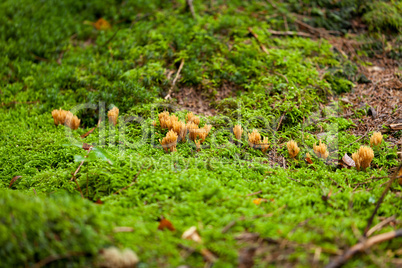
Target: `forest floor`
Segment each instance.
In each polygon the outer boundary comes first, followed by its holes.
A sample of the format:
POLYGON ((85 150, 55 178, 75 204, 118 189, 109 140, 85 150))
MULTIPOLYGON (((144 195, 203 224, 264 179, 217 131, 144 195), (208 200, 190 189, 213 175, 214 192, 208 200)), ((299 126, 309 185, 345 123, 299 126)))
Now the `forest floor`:
POLYGON ((402 6, 397 2, 324 1, 318 4, 313 1, 207 1, 107 1, 93 0, 82 3, 70 0, 43 3, 31 0, 5 1, 0 4, 0 151, 0 257, 5 267, 84 266, 117 267, 272 267, 395 267, 401 266, 402 206, 402 6), (197 132, 186 131, 177 143, 175 152, 161 146, 169 131, 165 121, 194 122, 197 132), (80 119, 79 127, 73 130, 66 124, 56 124, 51 112, 60 108, 71 112, 80 119), (362 145, 374 153, 368 169, 358 169, 352 156, 362 145), (107 114, 114 106, 119 109, 117 124, 107 114), (198 145, 192 135, 205 132, 208 136, 198 145), (381 143, 374 146, 372 138, 377 131, 382 135, 381 143), (287 148, 292 140, 298 144, 297 155, 287 148), (315 147, 318 143, 326 144, 324 158, 315 147), (243 131, 237 138, 234 125, 240 125, 243 131), (256 135, 260 143, 251 141, 256 135), (199 119, 190 119, 191 112, 199 119))

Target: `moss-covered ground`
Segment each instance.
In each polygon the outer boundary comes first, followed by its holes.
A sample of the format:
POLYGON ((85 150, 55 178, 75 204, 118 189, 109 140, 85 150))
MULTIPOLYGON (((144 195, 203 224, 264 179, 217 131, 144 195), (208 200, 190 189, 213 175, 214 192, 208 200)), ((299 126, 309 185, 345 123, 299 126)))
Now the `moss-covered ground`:
MULTIPOLYGON (((346 103, 336 101, 339 94, 351 91, 359 75, 356 61, 352 61, 332 46, 326 38, 295 36, 276 36, 270 31, 301 31, 300 25, 306 24, 315 29, 342 35, 353 30, 352 17, 361 18, 373 35, 363 34, 355 38, 370 40, 359 53, 369 56, 379 51, 394 59, 401 58, 402 7, 400 2, 321 1, 317 4, 306 1, 194 1, 194 17, 184 1, 83 1, 61 0, 57 1, 5 0, 0 5, 0 267, 22 267, 49 260, 47 265, 75 267, 95 265, 99 250, 112 246, 133 249, 140 259, 139 267, 202 267, 206 264, 215 267, 247 266, 245 259, 251 256, 256 267, 278 266, 321 267, 359 241, 394 168, 398 164, 397 147, 387 141, 387 134, 380 148, 375 148, 375 157, 370 168, 361 172, 338 163, 346 152, 349 156, 362 145, 368 145, 372 131, 363 137, 353 135, 356 124, 342 116, 346 103), (210 117, 193 111, 202 118, 200 125, 211 124, 213 129, 198 152, 193 141, 177 144, 177 152, 165 153, 159 143, 168 131, 160 128, 157 113, 167 110, 184 120, 189 108, 183 109, 176 101, 186 89, 196 89, 197 94, 185 100, 194 103, 201 97, 209 101, 210 117), (55 126, 50 111, 59 108, 70 110, 81 119, 80 129, 73 131, 63 125, 55 126), (249 147, 247 136, 255 128, 271 142, 267 153, 249 147), (328 145, 330 155, 326 162, 316 157, 312 148, 320 139, 328 145), (119 124, 115 127, 108 122, 106 112, 114 105, 120 109, 119 124), (301 150, 296 160, 290 158, 285 145, 291 138, 297 142, 301 150), (194 225, 202 239, 201 243, 180 237, 194 225), (395 48, 390 50, 381 38, 383 33, 393 35, 395 48), (232 129, 238 123, 245 129, 241 140, 235 140, 232 129), (163 217, 171 223, 175 230, 157 230, 163 217), (94 22, 104 18, 112 26, 103 28, 94 22), (390 16, 377 15, 378 7, 383 5, 390 16), (91 153, 82 148, 84 142, 95 147, 91 153), (80 138, 100 121, 99 127, 84 138, 80 138), (130 227, 129 232, 116 232, 116 227, 130 227), (312 161, 305 161, 306 153, 310 153, 312 161), (223 88, 230 92, 220 98, 223 88)), ((379 244, 348 262, 348 267, 395 266, 395 258, 401 255, 399 238, 379 244)), ((397 219, 375 234, 401 228, 401 185, 395 182, 381 204, 371 227, 394 214, 397 219)), ((355 111, 354 119, 366 114, 363 108, 355 111)))

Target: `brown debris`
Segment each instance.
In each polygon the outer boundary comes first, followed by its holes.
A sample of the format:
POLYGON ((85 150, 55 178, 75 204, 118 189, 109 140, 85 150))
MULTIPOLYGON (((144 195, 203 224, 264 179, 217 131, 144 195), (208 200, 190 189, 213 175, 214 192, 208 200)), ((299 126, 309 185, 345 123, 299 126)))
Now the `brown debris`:
POLYGON ((201 85, 194 87, 180 87, 179 86, 180 90, 171 92, 171 97, 177 100, 178 110, 189 110, 197 114, 203 114, 207 116, 212 116, 217 113, 216 108, 216 104, 223 99, 234 96, 236 91, 239 90, 239 86, 229 83, 225 83, 219 88, 214 88, 208 85, 209 81, 204 81, 201 85))

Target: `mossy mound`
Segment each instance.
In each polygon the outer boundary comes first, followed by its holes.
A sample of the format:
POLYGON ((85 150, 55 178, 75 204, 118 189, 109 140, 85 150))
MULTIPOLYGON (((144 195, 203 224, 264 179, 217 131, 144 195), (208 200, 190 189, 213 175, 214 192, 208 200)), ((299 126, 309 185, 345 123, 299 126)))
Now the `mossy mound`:
POLYGON ((93 263, 93 258, 97 256, 99 250, 109 244, 110 240, 106 235, 110 230, 111 215, 83 199, 78 194, 72 195, 64 193, 53 194, 49 197, 38 197, 10 190, 0 190, 0 242, 2 246, 0 250, 1 265, 5 267, 11 267, 32 266, 49 257, 60 256, 60 261, 57 257, 51 265, 81 266, 93 263))

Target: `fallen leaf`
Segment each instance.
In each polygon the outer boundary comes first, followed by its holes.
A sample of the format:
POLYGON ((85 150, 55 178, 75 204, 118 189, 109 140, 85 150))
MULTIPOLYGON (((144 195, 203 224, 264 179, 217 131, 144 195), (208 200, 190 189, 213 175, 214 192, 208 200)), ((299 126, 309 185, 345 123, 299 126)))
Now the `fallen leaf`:
POLYGON ((263 202, 267 202, 269 200, 261 198, 257 198, 253 200, 253 203, 257 205, 258 205, 263 202))
POLYGON ((368 71, 371 72, 377 72, 382 71, 385 69, 378 66, 370 66, 372 67, 367 67, 368 71))
POLYGON ((103 200, 102 202, 99 198, 98 200, 94 202, 97 204, 103 204, 103 200))
POLYGON ((389 125, 392 130, 402 130, 402 123, 398 123, 400 124, 391 124, 389 125))
POLYGON ((94 26, 97 30, 107 30, 111 28, 111 26, 109 22, 102 18, 99 19, 93 24, 94 26))
POLYGON ((342 159, 342 160, 347 166, 351 167, 355 167, 355 163, 354 160, 345 153, 345 154, 342 159))
POLYGON ((83 143, 82 147, 84 150, 88 150, 93 146, 86 143, 83 143))
POLYGON ((86 133, 80 136, 81 138, 85 138, 86 137, 92 133, 93 133, 93 131, 97 128, 95 127, 94 127, 91 129, 86 133))
POLYGON ((207 249, 205 248, 204 248, 200 250, 201 253, 205 259, 207 261, 211 263, 212 263, 216 262, 217 258, 214 254, 207 249))
POLYGON ((195 226, 192 226, 183 233, 182 238, 185 239, 192 240, 198 243, 201 243, 202 241, 200 235, 199 235, 195 226))
POLYGON ((332 194, 332 189, 330 189, 329 193, 327 195, 323 195, 322 198, 323 201, 328 201, 332 194))
POLYGON ((162 219, 159 223, 158 230, 164 230, 166 228, 170 230, 171 231, 175 231, 175 228, 174 227, 170 221, 166 219, 162 219))
POLYGON ((133 232, 134 230, 134 228, 130 227, 126 227, 122 226, 124 227, 115 227, 113 230, 113 232, 117 233, 120 232, 133 232))
POLYGON ((23 176, 16 176, 15 177, 14 176, 10 182, 9 187, 10 188, 16 180, 22 177, 23 176))

